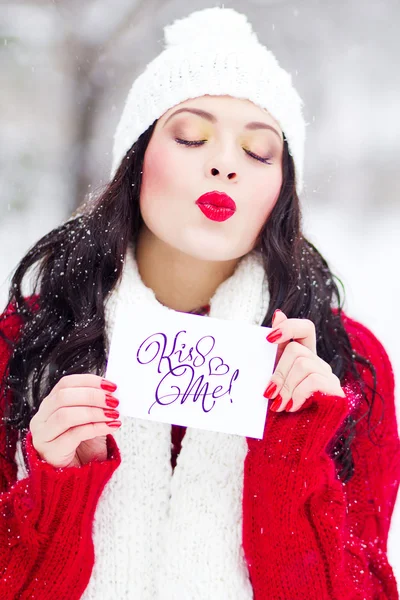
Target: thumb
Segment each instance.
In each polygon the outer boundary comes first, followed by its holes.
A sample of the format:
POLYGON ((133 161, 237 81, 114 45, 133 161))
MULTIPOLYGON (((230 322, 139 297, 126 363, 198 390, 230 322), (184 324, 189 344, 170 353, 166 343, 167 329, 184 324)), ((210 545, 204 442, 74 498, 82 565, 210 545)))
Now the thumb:
POLYGON ((278 326, 287 319, 286 315, 279 309, 277 309, 274 314, 273 316, 272 323, 272 328, 274 328, 278 326))
MULTIPOLYGON (((272 323, 272 328, 275 328, 288 319, 284 313, 279 309, 277 309, 274 314, 273 316, 272 323)), ((287 344, 287 342, 283 344, 278 344, 278 347, 275 361, 273 369, 274 372, 280 359, 287 344)))

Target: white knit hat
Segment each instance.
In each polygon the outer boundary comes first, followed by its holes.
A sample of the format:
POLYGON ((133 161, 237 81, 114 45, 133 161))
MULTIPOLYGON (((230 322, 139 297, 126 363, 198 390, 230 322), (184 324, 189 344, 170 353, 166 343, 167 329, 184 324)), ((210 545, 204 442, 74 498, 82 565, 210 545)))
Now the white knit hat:
POLYGON ((185 18, 177 20, 164 28, 165 49, 151 61, 133 83, 114 136, 113 155, 111 174, 113 178, 126 152, 144 131, 169 109, 188 99, 206 95, 226 95, 249 100, 260 107, 267 110, 280 126, 295 164, 296 176, 296 189, 299 196, 303 188, 303 167, 306 124, 302 112, 303 101, 293 86, 291 75, 280 67, 273 53, 260 43, 245 15, 241 14, 230 8, 213 7, 194 12, 185 18))

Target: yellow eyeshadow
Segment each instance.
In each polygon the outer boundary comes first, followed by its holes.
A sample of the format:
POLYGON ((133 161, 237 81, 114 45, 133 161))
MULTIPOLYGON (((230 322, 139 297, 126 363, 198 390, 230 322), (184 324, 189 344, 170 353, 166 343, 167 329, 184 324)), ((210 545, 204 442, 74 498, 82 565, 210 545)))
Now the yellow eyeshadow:
POLYGON ((264 144, 264 142, 261 136, 260 135, 256 135, 246 134, 248 135, 242 137, 241 139, 241 143, 244 144, 256 144, 256 143, 260 144, 264 144))
POLYGON ((262 136, 256 134, 254 135, 249 135, 245 136, 241 139, 241 143, 243 147, 262 156, 266 155, 271 152, 270 144, 267 139, 262 136))
POLYGON ((185 136, 187 139, 196 140, 201 140, 208 139, 212 133, 212 129, 207 127, 197 127, 195 128, 191 127, 189 128, 185 128, 181 131, 181 135, 185 136))
POLYGON ((213 130, 211 126, 204 125, 200 130, 201 139, 205 139, 211 136, 213 130))
MULTIPOLYGON (((185 123, 180 123, 175 130, 174 135, 181 138, 192 141, 208 140, 213 134, 214 129, 212 124, 205 122, 197 124, 187 122, 185 123)), ((239 144, 247 150, 255 152, 267 154, 269 144, 263 135, 249 132, 239 137, 239 144)))
POLYGON ((213 130, 212 125, 205 122, 195 124, 193 123, 186 122, 180 123, 174 131, 174 135, 178 137, 181 136, 186 139, 195 140, 202 140, 206 139, 211 135, 213 130))

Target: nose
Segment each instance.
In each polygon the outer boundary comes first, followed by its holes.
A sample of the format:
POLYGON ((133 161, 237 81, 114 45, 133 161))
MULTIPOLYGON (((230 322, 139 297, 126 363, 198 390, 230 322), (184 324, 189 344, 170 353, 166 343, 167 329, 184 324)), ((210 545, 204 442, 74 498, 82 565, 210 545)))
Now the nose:
POLYGON ((206 149, 206 162, 204 163, 205 173, 207 177, 218 178, 219 181, 224 182, 231 180, 234 182, 238 181, 239 177, 240 156, 238 153, 237 143, 233 135, 228 133, 226 138, 217 139, 215 143, 210 144, 206 149))
POLYGON ((216 168, 215 167, 211 169, 211 175, 215 177, 220 176, 221 178, 225 178, 225 177, 230 180, 232 179, 236 179, 238 177, 237 176, 236 172, 230 171, 232 172, 224 173, 222 170, 222 172, 216 168))

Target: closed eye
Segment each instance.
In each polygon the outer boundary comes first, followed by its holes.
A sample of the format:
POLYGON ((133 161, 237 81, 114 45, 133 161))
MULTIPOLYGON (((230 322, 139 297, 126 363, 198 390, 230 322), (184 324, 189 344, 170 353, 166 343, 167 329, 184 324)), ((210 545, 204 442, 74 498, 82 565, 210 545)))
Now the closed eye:
POLYGON ((246 153, 251 157, 263 163, 271 165, 273 163, 269 162, 269 158, 262 158, 248 150, 245 150, 246 153))
POLYGON ((180 144, 183 144, 189 146, 198 146, 203 144, 207 140, 193 141, 183 140, 179 138, 175 138, 175 141, 180 144))
MULTIPOLYGON (((202 145, 207 141, 205 140, 194 141, 184 140, 179 138, 175 138, 175 140, 178 144, 182 144, 191 147, 197 147, 202 145)), ((273 163, 269 162, 269 158, 263 158, 255 154, 248 150, 244 149, 247 154, 254 159, 261 162, 271 165, 273 163)))

